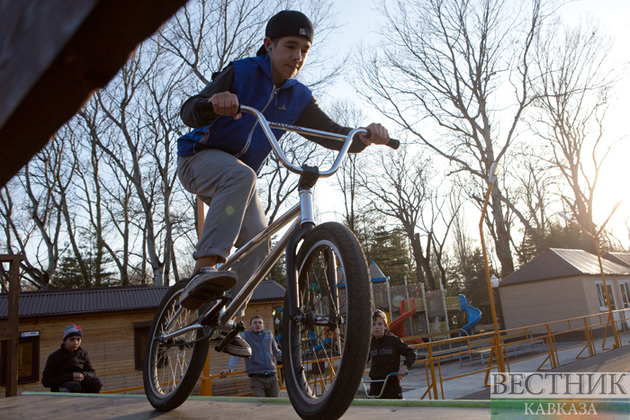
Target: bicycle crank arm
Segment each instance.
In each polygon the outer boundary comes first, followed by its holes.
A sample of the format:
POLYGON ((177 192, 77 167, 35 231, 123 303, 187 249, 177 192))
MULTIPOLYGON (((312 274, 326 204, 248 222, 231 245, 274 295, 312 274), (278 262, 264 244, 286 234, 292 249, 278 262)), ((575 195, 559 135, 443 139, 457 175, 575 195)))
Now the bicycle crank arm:
POLYGON ((218 322, 221 311, 227 304, 231 299, 231 297, 224 295, 203 317, 200 322, 201 325, 208 326, 215 326, 218 322))

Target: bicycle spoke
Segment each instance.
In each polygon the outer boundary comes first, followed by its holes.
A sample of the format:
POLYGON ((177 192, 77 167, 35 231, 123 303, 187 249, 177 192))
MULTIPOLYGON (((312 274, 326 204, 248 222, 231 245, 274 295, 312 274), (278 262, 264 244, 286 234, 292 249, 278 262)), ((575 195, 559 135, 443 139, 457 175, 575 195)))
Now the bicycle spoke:
MULTIPOLYGON (((287 389, 292 403, 301 417, 309 419, 326 418, 338 418, 343 414, 354 398, 362 378, 368 351, 370 326, 369 275, 363 253, 354 235, 341 225, 334 223, 327 223, 317 227, 305 239, 297 259, 298 282, 297 287, 297 316, 283 319, 283 360, 286 356, 285 370, 287 389), (349 306, 348 300, 358 303, 349 306)), ((286 304, 293 304, 292 300, 287 297, 286 304)))
POLYGON ((303 351, 303 356, 308 364, 305 368, 306 383, 313 395, 318 397, 326 394, 327 390, 336 374, 335 357, 335 346, 339 355, 343 349, 343 332, 338 321, 344 322, 345 314, 341 313, 342 308, 339 303, 339 298, 337 290, 339 272, 343 269, 337 264, 338 258, 332 248, 323 247, 318 251, 314 252, 309 270, 301 279, 304 285, 301 289, 302 295, 300 300, 303 306, 302 310, 307 320, 301 328, 302 341, 308 344, 303 351), (326 326, 316 325, 314 321, 319 316, 325 316, 334 321, 334 325, 326 326))
POLYGON ((153 392, 157 395, 166 398, 176 392, 182 380, 190 369, 195 347, 199 341, 197 330, 187 331, 167 339, 163 337, 179 331, 197 321, 197 311, 191 311, 180 306, 178 302, 178 294, 171 297, 169 303, 165 306, 156 331, 152 338, 152 349, 149 357, 155 361, 150 366, 151 377, 150 382, 153 392))

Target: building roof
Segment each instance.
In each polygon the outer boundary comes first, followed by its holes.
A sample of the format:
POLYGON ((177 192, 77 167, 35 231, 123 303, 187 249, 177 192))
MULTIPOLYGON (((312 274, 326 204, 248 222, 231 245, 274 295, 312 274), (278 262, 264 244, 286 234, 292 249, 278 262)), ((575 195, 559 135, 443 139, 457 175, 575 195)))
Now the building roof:
MULTIPOLYGON (((579 275, 601 275, 600 268, 597 256, 589 253, 583 250, 551 248, 542 252, 542 253, 513 273, 509 275, 501 281, 500 286, 502 287, 516 284, 574 276, 579 275)), ((602 258, 602 266, 606 275, 626 275, 630 274, 630 268, 621 265, 602 258)))
POLYGON ((606 253, 602 255, 602 257, 615 263, 630 268, 630 253, 622 252, 606 252, 606 253))
MULTIPOLYGON (((127 286, 123 287, 115 287, 40 291, 20 293, 19 312, 19 318, 75 314, 87 314, 147 309, 155 309, 168 290, 168 286, 159 287, 137 286, 127 286)), ((283 300, 285 295, 285 288, 274 281, 263 281, 254 291, 251 302, 259 302, 283 300)), ((8 319, 8 294, 0 294, 0 319, 8 319)))

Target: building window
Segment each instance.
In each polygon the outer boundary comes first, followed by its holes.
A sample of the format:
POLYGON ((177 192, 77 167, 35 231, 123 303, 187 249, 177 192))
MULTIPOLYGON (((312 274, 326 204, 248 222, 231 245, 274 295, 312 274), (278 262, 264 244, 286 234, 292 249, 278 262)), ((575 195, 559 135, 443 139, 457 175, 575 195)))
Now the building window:
MULTIPOLYGON (((608 301, 607 301, 603 286, 603 282, 596 282, 595 284, 596 286, 599 305, 601 311, 608 311, 608 301)), ((614 295, 611 283, 607 283, 608 296, 611 298, 611 306, 612 310, 616 310, 614 295)))
POLYGON ((146 345, 151 324, 151 321, 147 321, 143 322, 134 322, 134 348, 135 370, 142 370, 143 368, 144 357, 146 345))
POLYGON ((626 281, 622 282, 621 281, 619 285, 620 287, 622 300, 621 305, 624 309, 626 309, 630 308, 630 282, 626 281))
MULTIPOLYGON (((39 381, 39 330, 32 332, 21 332, 18 347, 18 384, 33 383, 39 381)), ((8 349, 8 341, 2 341, 0 347, 0 362, 2 369, 0 369, 0 386, 6 386, 6 375, 9 370, 8 349)))

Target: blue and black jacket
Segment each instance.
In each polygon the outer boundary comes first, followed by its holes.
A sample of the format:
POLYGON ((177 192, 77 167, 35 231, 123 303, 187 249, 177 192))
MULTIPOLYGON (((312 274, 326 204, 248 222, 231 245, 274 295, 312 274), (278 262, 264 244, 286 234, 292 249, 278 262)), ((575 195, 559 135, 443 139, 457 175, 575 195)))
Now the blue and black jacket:
MULTIPOLYGON (((206 99, 219 92, 229 91, 237 95, 241 104, 253 107, 262 112, 269 121, 295 125, 347 135, 352 129, 335 124, 318 106, 309 89, 295 79, 288 79, 279 89, 274 85, 272 75, 269 56, 265 55, 234 61, 220 73, 214 75, 213 80, 203 91, 187 100, 181 111, 182 120, 194 130, 178 139, 178 156, 191 156, 204 149, 220 149, 233 155, 258 172, 272 148, 254 116, 245 113, 240 120, 235 121, 231 116, 217 116, 206 99)), ((340 141, 319 139, 309 136, 310 139, 328 148, 338 150, 342 147, 340 141)), ((356 137, 349 151, 354 153, 362 151, 366 146, 356 137)), ((273 130, 278 138, 283 134, 283 130, 273 130)))

